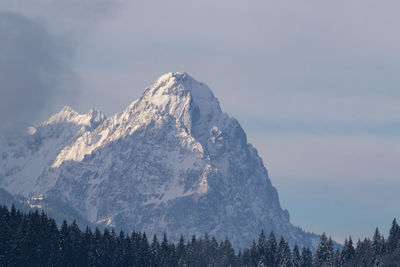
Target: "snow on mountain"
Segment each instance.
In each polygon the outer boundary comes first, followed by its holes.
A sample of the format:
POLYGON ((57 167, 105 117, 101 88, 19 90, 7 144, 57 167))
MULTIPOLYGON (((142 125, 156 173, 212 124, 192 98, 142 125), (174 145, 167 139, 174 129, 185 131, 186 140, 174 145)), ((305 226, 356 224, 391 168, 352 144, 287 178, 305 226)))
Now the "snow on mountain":
POLYGON ((267 171, 256 151, 247 141, 246 135, 237 120, 222 112, 217 99, 206 85, 195 80, 186 73, 177 72, 163 75, 150 87, 145 90, 141 98, 133 102, 122 112, 106 119, 98 110, 91 110, 88 114, 80 115, 67 106, 41 125, 24 142, 8 146, 3 153, 0 163, 5 171, 0 174, 0 186, 12 193, 31 197, 43 195, 47 202, 66 203, 88 221, 106 226, 111 226, 128 231, 135 229, 158 234, 165 232, 175 241, 182 234, 188 238, 191 234, 202 235, 207 233, 221 239, 229 237, 237 247, 248 246, 262 229, 284 235, 289 242, 312 246, 317 237, 304 232, 290 223, 288 212, 280 207, 277 191, 270 182, 267 171))
POLYGON ((30 128, 27 137, 23 139, 4 141, 3 149, 0 162, 0 166, 3 171, 0 175, 1 186, 15 194, 20 194, 29 197, 46 192, 55 185, 56 180, 53 176, 49 176, 45 173, 52 170, 50 166, 56 157, 64 147, 75 141, 81 135, 97 127, 105 118, 98 110, 92 109, 87 114, 81 115, 74 111, 70 107, 66 106, 59 112, 43 123, 36 129, 30 128))

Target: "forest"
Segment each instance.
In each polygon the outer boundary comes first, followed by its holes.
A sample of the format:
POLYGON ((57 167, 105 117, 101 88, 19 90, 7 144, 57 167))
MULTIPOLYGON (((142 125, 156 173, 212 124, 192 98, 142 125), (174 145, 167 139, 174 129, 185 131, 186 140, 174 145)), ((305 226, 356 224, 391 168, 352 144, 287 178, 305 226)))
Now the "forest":
POLYGON ((148 238, 146 233, 137 232, 127 233, 122 231, 117 233, 112 229, 105 229, 101 231, 97 228, 93 230, 88 227, 82 231, 75 222, 68 224, 65 220, 59 228, 54 219, 48 217, 44 212, 34 211, 27 213, 22 212, 13 207, 0 206, 0 266, 268 266, 273 267, 278 266, 293 267, 334 266, 400 266, 400 229, 395 218, 393 221, 387 239, 376 229, 371 239, 358 240, 354 245, 352 238, 346 239, 342 249, 335 249, 331 238, 322 233, 318 246, 313 253, 308 247, 299 248, 296 244, 292 249, 283 237, 277 238, 272 231, 267 236, 262 230, 259 236, 249 248, 235 252, 231 243, 228 239, 219 242, 213 237, 206 235, 202 237, 194 236, 189 240, 180 239, 177 243, 169 242, 166 233, 161 237, 155 236, 148 238))

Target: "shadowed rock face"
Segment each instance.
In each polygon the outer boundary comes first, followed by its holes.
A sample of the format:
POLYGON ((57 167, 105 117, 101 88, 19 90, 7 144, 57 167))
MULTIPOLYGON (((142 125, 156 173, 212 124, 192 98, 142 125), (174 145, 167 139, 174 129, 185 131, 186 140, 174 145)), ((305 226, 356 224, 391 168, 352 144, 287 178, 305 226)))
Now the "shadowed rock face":
POLYGON ((13 193, 19 193, 28 198, 43 194, 48 203, 66 203, 84 218, 92 223, 130 231, 134 229, 144 231, 149 234, 167 232, 172 240, 177 240, 182 233, 187 238, 194 234, 201 236, 207 233, 221 239, 228 237, 236 247, 249 246, 263 228, 265 232, 273 231, 290 242, 312 247, 318 236, 307 234, 290 224, 288 212, 281 209, 276 189, 272 186, 266 169, 256 151, 247 141, 246 135, 238 122, 221 111, 218 101, 206 85, 198 82, 185 73, 170 73, 160 77, 152 86, 146 89, 142 97, 131 104, 122 112, 107 119, 97 110, 81 116, 69 108, 65 108, 40 126, 36 132, 27 137, 33 148, 16 146, 7 149, 2 164, 4 171, 0 175, 0 185, 13 193), (30 168, 36 172, 27 172, 30 168))

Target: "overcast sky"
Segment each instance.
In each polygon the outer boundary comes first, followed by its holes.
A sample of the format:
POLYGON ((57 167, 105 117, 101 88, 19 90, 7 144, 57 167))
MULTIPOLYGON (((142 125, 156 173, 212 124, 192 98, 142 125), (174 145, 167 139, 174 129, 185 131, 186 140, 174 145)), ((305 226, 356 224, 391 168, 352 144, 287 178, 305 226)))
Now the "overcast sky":
POLYGON ((161 74, 173 71, 186 71, 196 79, 208 84, 220 101, 223 110, 238 119, 263 158, 273 184, 277 187, 282 206, 290 211, 292 223, 318 233, 324 231, 340 242, 350 234, 354 239, 371 235, 377 225, 386 232, 394 216, 400 218, 400 163, 400 28, 400 1, 352 0, 322 1, 257 1, 166 1, 12 0, 2 0, 0 4, 0 128, 31 123, 37 124, 65 105, 70 105, 79 112, 86 112, 92 107, 98 107, 108 116, 121 111, 161 74))

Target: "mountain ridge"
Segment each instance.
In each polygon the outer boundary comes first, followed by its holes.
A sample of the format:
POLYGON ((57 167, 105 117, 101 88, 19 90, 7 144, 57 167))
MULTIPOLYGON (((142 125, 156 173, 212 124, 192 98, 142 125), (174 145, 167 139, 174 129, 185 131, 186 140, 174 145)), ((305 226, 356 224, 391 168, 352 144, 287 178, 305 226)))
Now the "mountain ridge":
POLYGON ((217 99, 206 85, 197 81, 185 72, 163 74, 152 86, 145 89, 142 97, 134 101, 123 111, 107 118, 95 109, 82 116, 67 106, 36 129, 28 138, 32 146, 11 148, 4 154, 1 166, 6 170, 0 174, 0 185, 12 193, 32 197, 43 194, 45 199, 67 203, 84 218, 93 223, 128 230, 134 229, 160 234, 166 231, 178 240, 180 234, 188 235, 208 233, 222 239, 228 236, 239 248, 249 245, 262 229, 282 235, 292 244, 298 243, 312 247, 318 240, 317 236, 305 233, 291 224, 288 212, 281 208, 277 191, 272 185, 265 167, 255 148, 247 142, 247 136, 237 120, 222 112, 217 99), (15 161, 9 168, 8 163, 15 161), (36 168, 36 172, 29 171, 36 168))

